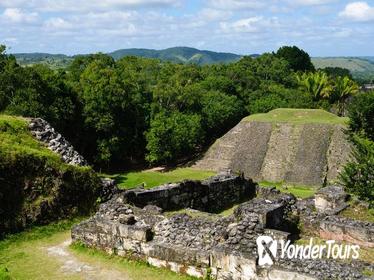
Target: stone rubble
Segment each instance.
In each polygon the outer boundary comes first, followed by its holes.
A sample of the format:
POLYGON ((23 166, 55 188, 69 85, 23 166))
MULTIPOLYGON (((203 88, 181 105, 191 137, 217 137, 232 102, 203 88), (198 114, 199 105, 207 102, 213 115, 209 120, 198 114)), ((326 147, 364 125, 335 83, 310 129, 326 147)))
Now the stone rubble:
POLYGON ((319 233, 322 238, 336 240, 346 241, 367 247, 374 248, 374 223, 354 220, 349 218, 337 216, 326 216, 320 223, 320 231, 319 233))
POLYGON ((336 215, 341 211, 345 209, 348 205, 346 202, 349 196, 345 192, 342 186, 336 185, 332 185, 320 189, 315 195, 315 207, 318 212, 336 215))
POLYGON ((82 242, 89 246, 99 248, 110 253, 142 259, 155 266, 168 268, 174 271, 202 278, 207 277, 220 280, 240 280, 253 279, 264 280, 287 279, 313 280, 326 279, 370 279, 361 274, 363 270, 374 271, 374 265, 359 261, 341 262, 330 259, 313 260, 287 259, 277 258, 273 266, 264 268, 257 265, 258 260, 256 238, 262 235, 268 235, 285 240, 290 238, 290 233, 279 230, 285 222, 285 218, 291 213, 310 209, 308 204, 302 205, 291 195, 280 193, 274 189, 264 190, 257 189, 257 198, 246 197, 247 201, 240 201, 238 206, 231 215, 226 216, 198 211, 202 209, 218 211, 218 207, 210 204, 216 203, 222 206, 234 203, 233 196, 238 201, 243 198, 240 194, 247 192, 237 186, 241 184, 251 189, 248 194, 256 189, 252 182, 243 182, 241 176, 219 176, 203 182, 196 181, 167 185, 151 190, 126 191, 115 194, 113 198, 100 206, 99 210, 93 217, 72 228, 72 240, 82 242), (224 203, 225 196, 219 196, 220 200, 212 198, 225 191, 221 189, 236 190, 236 194, 228 197, 230 203, 224 203), (192 208, 189 212, 166 212, 176 209, 179 204, 179 209, 192 208), (205 199, 195 203, 198 194, 198 185, 205 199))
POLYGON ((87 161, 76 151, 75 151, 73 146, 60 134, 46 121, 40 118, 32 118, 29 123, 29 128, 33 136, 37 139, 45 144, 51 150, 56 153, 60 155, 63 161, 69 164, 76 165, 84 166, 88 165, 87 161))

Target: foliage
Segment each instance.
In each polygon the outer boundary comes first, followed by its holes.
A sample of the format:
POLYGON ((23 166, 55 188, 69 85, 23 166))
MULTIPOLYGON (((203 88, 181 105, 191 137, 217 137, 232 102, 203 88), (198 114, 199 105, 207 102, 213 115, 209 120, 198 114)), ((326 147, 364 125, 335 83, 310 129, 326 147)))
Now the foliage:
POLYGON ((291 69, 295 71, 314 71, 314 67, 311 61, 309 54, 295 46, 284 46, 280 48, 279 48, 277 52, 276 53, 277 56, 285 59, 289 64, 291 69))
POLYGON ((28 130, 26 121, 18 118, 0 115, 0 232, 3 233, 24 228, 34 223, 38 224, 45 223, 64 217, 90 212, 95 205, 100 186, 99 179, 90 167, 78 167, 65 164, 58 156, 43 146, 31 136, 28 130))
POLYGON ((154 119, 151 121, 150 130, 146 133, 148 154, 147 156, 147 160, 152 163, 157 162, 169 162, 184 155, 187 155, 194 151, 197 146, 198 146, 203 135, 201 124, 201 116, 194 114, 186 114, 176 111, 169 114, 162 112, 156 115, 154 119))
POLYGON ((353 135, 351 139, 354 145, 352 156, 353 160, 348 163, 344 168, 340 175, 342 183, 344 184, 346 190, 350 193, 357 195, 360 199, 368 201, 373 208, 374 198, 374 142, 368 139, 358 137, 357 135, 353 135))
POLYGON ((330 105, 326 107, 336 107, 337 114, 341 116, 345 114, 346 111, 347 99, 359 92, 359 87, 357 83, 347 76, 329 76, 326 72, 322 71, 318 71, 316 72, 312 72, 299 74, 296 76, 301 90, 302 90, 312 96, 314 101, 319 102, 320 106, 323 106, 321 102, 325 102, 330 105))
POLYGON ((270 84, 264 84, 257 90, 252 93, 250 97, 250 101, 248 102, 247 109, 251 114, 266 113, 274 109, 279 108, 312 108, 316 106, 313 101, 310 95, 304 92, 297 89, 289 89, 282 85, 272 83, 270 84))
POLYGON ((348 113, 350 120, 349 124, 349 128, 352 133, 358 133, 371 140, 374 141, 374 91, 369 92, 361 93, 355 96, 350 104, 348 109, 348 113))
POLYGON ((359 87, 357 83, 352 80, 347 76, 341 77, 343 76, 336 76, 333 82, 334 86, 333 91, 330 96, 330 103, 336 103, 338 110, 338 115, 343 115, 346 110, 346 100, 350 97, 358 93, 359 91, 359 87))
POLYGON ((312 58, 312 61, 316 68, 324 71, 327 67, 336 68, 344 68, 349 70, 353 77, 355 81, 359 82, 361 84, 367 83, 371 83, 374 79, 374 62, 370 61, 370 57, 330 57, 322 58, 312 58))
POLYGON ((222 92, 216 91, 210 91, 202 96, 201 100, 203 125, 207 133, 219 136, 220 134, 224 132, 235 124, 237 120, 241 118, 244 114, 245 109, 241 101, 235 96, 226 95, 222 92))
POLYGON ((315 72, 303 73, 296 76, 299 84, 300 88, 306 92, 311 95, 314 100, 317 101, 321 99, 328 99, 333 91, 333 87, 329 80, 329 76, 325 73, 321 71, 315 72))
MULTIPOLYGON (((319 108, 328 109, 338 107, 340 112, 344 111, 346 100, 355 90, 351 81, 339 80, 321 72, 295 75, 296 70, 311 69, 309 56, 303 51, 295 47, 283 47, 276 54, 266 53, 257 57, 243 57, 239 61, 228 64, 205 65, 205 60, 194 55, 195 51, 187 48, 170 50, 181 56, 200 61, 203 66, 194 64, 177 64, 154 59, 149 59, 129 56, 115 61, 112 56, 100 53, 96 54, 75 56, 65 70, 54 70, 42 65, 33 65, 25 68, 18 65, 14 57, 6 54, 3 46, 0 50, 0 112, 29 117, 43 117, 66 137, 85 158, 97 168, 103 169, 129 168, 150 163, 175 163, 200 151, 224 133, 248 114, 264 113, 277 108, 319 108)), ((203 52, 214 60, 218 59, 213 53, 203 52)), ((44 54, 35 54, 36 58, 44 54)), ((228 59, 230 55, 222 55, 228 59)))
POLYGON ((354 97, 348 109, 348 113, 350 118, 349 125, 350 139, 353 144, 352 160, 346 165, 341 175, 341 179, 347 190, 356 195, 361 199, 366 200, 373 206, 374 196, 374 91, 371 92, 361 93, 354 97))
POLYGON ((352 75, 349 69, 338 67, 326 67, 320 70, 324 72, 328 75, 334 77, 347 77, 351 79, 353 79, 352 75))
POLYGON ((109 177, 115 180, 120 187, 125 189, 132 188, 142 185, 146 188, 150 188, 161 185, 161 184, 178 182, 186 179, 195 180, 200 180, 205 179, 211 176, 215 175, 215 172, 189 168, 179 168, 169 171, 161 172, 149 170, 141 171, 127 172, 129 173, 110 175, 105 175, 105 177, 109 177))

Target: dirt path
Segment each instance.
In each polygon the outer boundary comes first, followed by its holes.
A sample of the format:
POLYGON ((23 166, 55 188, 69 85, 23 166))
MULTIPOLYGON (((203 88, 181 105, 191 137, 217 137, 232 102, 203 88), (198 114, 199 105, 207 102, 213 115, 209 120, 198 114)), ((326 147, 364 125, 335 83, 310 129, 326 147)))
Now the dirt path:
POLYGON ((111 269, 107 269, 102 266, 98 263, 86 261, 84 262, 80 260, 75 256, 71 253, 68 247, 71 243, 71 240, 67 240, 62 243, 55 246, 45 248, 48 256, 57 259, 59 263, 61 263, 60 269, 63 274, 67 276, 73 276, 78 277, 82 279, 97 280, 107 279, 114 280, 132 280, 121 271, 111 269))

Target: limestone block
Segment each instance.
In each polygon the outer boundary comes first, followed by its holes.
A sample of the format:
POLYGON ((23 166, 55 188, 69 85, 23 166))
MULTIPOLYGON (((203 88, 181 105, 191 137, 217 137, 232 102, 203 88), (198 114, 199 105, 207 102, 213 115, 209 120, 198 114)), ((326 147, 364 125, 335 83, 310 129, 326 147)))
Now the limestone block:
POLYGON ((118 232, 120 237, 125 238, 142 241, 146 242, 151 240, 152 236, 152 233, 150 228, 146 226, 140 227, 142 226, 128 225, 121 224, 119 225, 118 226, 118 232))
POLYGON ((345 203, 348 197, 348 195, 344 192, 343 187, 335 185, 336 186, 330 186, 320 189, 315 195, 315 206, 318 211, 323 213, 334 209, 339 207, 345 203))

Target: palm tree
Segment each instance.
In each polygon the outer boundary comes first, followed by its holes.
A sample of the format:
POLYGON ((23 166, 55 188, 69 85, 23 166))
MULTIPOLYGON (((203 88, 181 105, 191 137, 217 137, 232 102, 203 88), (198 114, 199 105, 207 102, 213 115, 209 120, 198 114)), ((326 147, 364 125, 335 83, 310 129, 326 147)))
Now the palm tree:
POLYGON ((301 88, 312 96, 315 101, 317 101, 321 99, 326 99, 330 97, 330 95, 333 91, 333 87, 330 80, 328 75, 325 72, 319 71, 315 72, 310 72, 304 73, 300 75, 297 75, 297 80, 301 88))
POLYGON ((334 90, 333 95, 331 95, 332 100, 333 102, 337 102, 338 111, 338 115, 343 115, 345 111, 346 107, 346 100, 351 96, 355 95, 359 91, 359 87, 358 84, 345 75, 345 77, 337 76, 334 82, 334 90))

